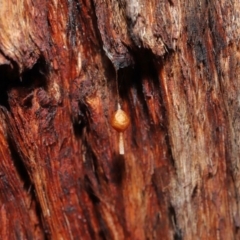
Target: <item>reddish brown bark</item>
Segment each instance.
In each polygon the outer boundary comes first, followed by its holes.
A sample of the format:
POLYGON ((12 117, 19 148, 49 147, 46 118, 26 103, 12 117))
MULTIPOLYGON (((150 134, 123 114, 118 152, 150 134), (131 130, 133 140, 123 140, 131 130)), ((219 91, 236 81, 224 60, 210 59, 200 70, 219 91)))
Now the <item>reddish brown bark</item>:
POLYGON ((114 0, 96 1, 40 1, 8 0, 0 4, 0 32, 1 118, 0 135, 1 142, 0 181, 0 239, 158 239, 239 239, 239 144, 239 84, 239 13, 240 7, 239 1, 152 1, 141 0, 118 1, 114 0), (125 156, 118 154, 118 133, 110 126, 110 119, 117 108, 118 100, 130 118, 131 124, 124 134, 125 156))

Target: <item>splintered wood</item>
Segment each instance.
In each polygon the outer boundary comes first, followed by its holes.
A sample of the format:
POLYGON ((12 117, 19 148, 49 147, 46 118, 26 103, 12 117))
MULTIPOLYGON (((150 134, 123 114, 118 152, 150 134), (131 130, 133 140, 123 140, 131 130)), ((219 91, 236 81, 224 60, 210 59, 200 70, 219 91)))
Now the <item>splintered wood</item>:
POLYGON ((240 193, 240 149, 240 116, 239 112, 240 80, 240 48, 238 39, 240 35, 240 0, 224 1, 131 0, 41 1, 5 0, 0 3, 0 150, 0 239, 70 239, 97 240, 196 239, 240 239, 238 197, 240 193), (112 120, 112 115, 117 116, 121 112, 120 121, 112 120), (121 104, 122 110, 116 110, 116 104, 121 104))

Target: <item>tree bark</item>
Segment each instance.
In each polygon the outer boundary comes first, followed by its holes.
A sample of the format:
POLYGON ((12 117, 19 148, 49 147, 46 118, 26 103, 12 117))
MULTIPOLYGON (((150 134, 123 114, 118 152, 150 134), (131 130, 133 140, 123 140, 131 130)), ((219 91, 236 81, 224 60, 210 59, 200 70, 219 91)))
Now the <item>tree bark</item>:
POLYGON ((185 1, 123 0, 75 0, 43 1, 8 0, 0 2, 0 121, 0 157, 0 239, 132 239, 136 240, 153 239, 239 239, 240 217, 239 201, 240 197, 240 113, 240 62, 239 39, 240 32, 239 1, 189 0, 185 1), (130 125, 123 133, 125 155, 119 155, 119 134, 111 126, 110 121, 119 104, 129 117, 130 125))

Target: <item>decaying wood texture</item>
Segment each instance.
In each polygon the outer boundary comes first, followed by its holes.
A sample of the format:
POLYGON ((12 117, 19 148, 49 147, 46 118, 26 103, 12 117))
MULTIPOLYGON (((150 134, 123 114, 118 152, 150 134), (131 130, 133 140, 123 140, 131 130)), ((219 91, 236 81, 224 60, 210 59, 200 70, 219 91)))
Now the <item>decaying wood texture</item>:
POLYGON ((191 240, 196 239, 239 239, 240 217, 239 201, 240 197, 240 76, 240 52, 239 48, 240 24, 240 0, 225 1, 181 0, 91 0, 28 1, 24 0, 1 0, 0 5, 0 102, 1 106, 0 113, 0 239, 112 239, 132 239, 136 240, 157 239, 191 240), (130 126, 124 133, 125 156, 118 155, 118 134, 110 125, 111 118, 117 107, 118 101, 117 88, 121 106, 130 118, 130 126))

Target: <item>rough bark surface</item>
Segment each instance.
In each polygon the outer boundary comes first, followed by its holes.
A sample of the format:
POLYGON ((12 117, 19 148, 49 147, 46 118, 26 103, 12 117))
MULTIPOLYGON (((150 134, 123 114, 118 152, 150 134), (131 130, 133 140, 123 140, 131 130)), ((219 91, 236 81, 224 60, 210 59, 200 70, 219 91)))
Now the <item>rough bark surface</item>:
POLYGON ((240 197, 240 52, 239 48, 240 24, 240 0, 225 1, 181 0, 91 0, 72 0, 46 1, 6 0, 0 2, 0 143, 0 239, 132 239, 136 240, 153 239, 239 239, 240 217, 239 201, 240 197), (130 127, 124 132, 125 156, 118 155, 118 133, 110 126, 110 120, 119 102, 131 121, 130 127))

